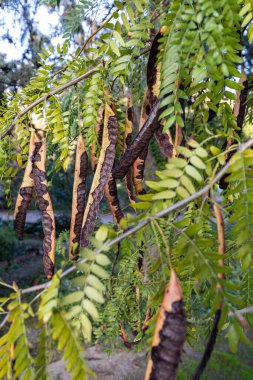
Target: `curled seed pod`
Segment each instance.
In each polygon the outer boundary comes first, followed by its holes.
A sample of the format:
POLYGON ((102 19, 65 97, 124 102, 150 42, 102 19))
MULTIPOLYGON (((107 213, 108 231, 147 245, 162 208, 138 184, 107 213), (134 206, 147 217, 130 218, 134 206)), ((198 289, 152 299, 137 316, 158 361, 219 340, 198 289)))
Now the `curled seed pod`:
MULTIPOLYGON (((142 184, 144 176, 145 162, 148 152, 148 146, 145 146, 138 156, 137 157, 133 164, 133 180, 136 194, 138 195, 143 194, 145 193, 145 189, 143 188, 143 184, 142 184)), ((141 114, 139 124, 139 131, 142 129, 150 114, 151 110, 149 102, 149 92, 148 88, 146 88, 143 101, 141 110, 141 114)), ((129 144, 127 148, 131 146, 129 144)))
MULTIPOLYGON (((111 174, 110 173, 109 179, 106 185, 105 186, 105 194, 108 206, 110 210, 116 225, 119 225, 120 221, 124 216, 120 206, 117 191, 117 187, 115 179, 113 178, 111 174)), ((102 127, 103 112, 100 112, 101 117, 99 118, 98 123, 96 127, 96 131, 98 135, 98 142, 101 147, 103 135, 103 125, 102 127)), ((96 154, 95 153, 95 149, 94 144, 91 148, 91 163, 94 174, 98 163, 98 159, 96 154)))
MULTIPOLYGON (((125 152, 121 157, 119 162, 117 166, 113 169, 112 173, 115 178, 123 178, 127 173, 127 172, 134 162, 138 157, 142 157, 146 151, 152 137, 155 131, 160 126, 159 120, 160 110, 158 111, 159 100, 157 101, 154 106, 147 120, 144 124, 142 128, 137 135, 125 152)), ((142 162, 146 160, 141 160, 141 166, 138 169, 140 173, 143 168, 144 163, 142 162)), ((134 174, 134 180, 136 177, 134 174)))
POLYGON ((34 182, 30 175, 32 171, 32 164, 31 157, 35 148, 34 141, 34 133, 32 133, 30 138, 30 142, 28 159, 23 179, 18 195, 16 202, 14 214, 14 228, 16 232, 19 239, 22 240, 23 238, 24 229, 27 212, 31 201, 34 188, 34 182))
POLYGON ((43 258, 44 268, 45 273, 48 279, 52 278, 54 272, 55 252, 55 237, 56 239, 55 220, 52 205, 48 189, 46 175, 46 146, 42 131, 35 132, 35 147, 31 158, 32 164, 32 172, 30 176, 33 179, 39 207, 42 215, 42 222, 44 237, 43 244, 44 254, 43 258))
POLYGON ((108 181, 109 176, 110 176, 115 157, 115 150, 117 138, 118 126, 116 115, 111 106, 110 107, 107 103, 105 107, 104 126, 101 149, 96 168, 88 199, 84 213, 80 241, 80 246, 84 247, 88 245, 88 237, 93 232, 96 219, 97 219, 99 205, 104 193, 104 189, 108 181))
MULTIPOLYGON (((157 34, 154 39, 152 44, 148 62, 147 69, 147 85, 149 93, 149 98, 150 106, 152 109, 159 96, 160 91, 161 79, 161 64, 158 60, 159 46, 160 42, 159 41, 163 34, 165 30, 162 28, 157 34)), ((155 132, 155 137, 159 145, 161 153, 164 157, 168 158, 175 157, 176 153, 169 130, 164 133, 163 130, 163 125, 162 120, 159 127, 155 132)))
POLYGON ((151 352, 145 376, 145 380, 175 380, 178 367, 186 335, 186 320, 183 308, 182 291, 177 277, 173 269, 172 269, 169 283, 166 288, 162 304, 160 309, 153 339, 151 352))
POLYGON ((88 168, 88 158, 83 138, 81 134, 78 137, 77 143, 75 163, 75 169, 73 190, 72 205, 71 224, 70 229, 69 252, 69 258, 72 259, 76 258, 78 255, 78 244, 79 244, 82 225, 82 220, 84 212, 86 199, 86 179, 88 168), (74 249, 74 245, 76 245, 75 251, 74 249))
MULTIPOLYGON (((127 105, 125 123, 124 144, 124 152, 128 148, 132 140, 133 120, 133 101, 131 96, 129 96, 127 105)), ((135 198, 133 192, 133 177, 132 168, 129 168, 129 169, 125 177, 125 182, 128 195, 130 203, 135 202, 135 198)))
POLYGON ((111 173, 108 181, 105 187, 105 193, 108 205, 116 225, 120 225, 119 224, 122 218, 124 218, 124 215, 121 209, 119 202, 117 191, 117 187, 116 182, 113 176, 112 177, 111 173))
POLYGON ((172 138, 169 130, 166 131, 166 133, 163 133, 162 128, 162 124, 155 132, 155 137, 159 145, 161 154, 165 157, 167 158, 171 158, 176 156, 176 153, 174 145, 172 141, 172 138))

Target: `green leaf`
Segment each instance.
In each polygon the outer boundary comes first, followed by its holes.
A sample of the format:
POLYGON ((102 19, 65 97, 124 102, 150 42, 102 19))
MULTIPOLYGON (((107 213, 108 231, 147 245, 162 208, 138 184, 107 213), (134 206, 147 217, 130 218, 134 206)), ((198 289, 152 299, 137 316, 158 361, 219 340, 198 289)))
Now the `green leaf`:
POLYGON ((104 304, 104 299, 101 293, 96 289, 90 286, 86 286, 85 291, 86 294, 90 299, 102 304, 103 302, 104 304))
POLYGON ((111 263, 109 259, 106 255, 102 254, 96 254, 96 258, 95 258, 97 263, 102 266, 107 266, 111 264, 109 263, 111 263))
POLYGON ((84 301, 83 299, 82 305, 84 309, 93 319, 93 320, 97 320, 99 317, 99 315, 96 307, 92 302, 87 299, 85 299, 84 301))
POLYGON ((110 46, 113 52, 119 57, 121 56, 118 46, 116 44, 112 39, 109 43, 110 46))
MULTIPOLYGON (((125 46, 125 43, 121 35, 115 30, 113 33, 113 35, 120 44, 120 45, 125 46)), ((119 54, 120 56, 120 53, 119 54)))
POLYGON ((104 242, 106 239, 108 235, 108 228, 104 225, 102 225, 97 231, 95 236, 98 241, 104 242))

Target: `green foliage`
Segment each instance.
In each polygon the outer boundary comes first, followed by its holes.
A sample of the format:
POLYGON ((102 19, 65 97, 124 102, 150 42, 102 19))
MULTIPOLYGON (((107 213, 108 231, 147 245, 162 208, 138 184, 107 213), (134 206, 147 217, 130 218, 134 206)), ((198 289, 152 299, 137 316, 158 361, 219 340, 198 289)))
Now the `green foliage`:
MULTIPOLYGON (((60 270, 36 297, 38 304, 34 313, 39 320, 40 332, 38 357, 36 362, 30 354, 26 331, 27 319, 34 316, 30 306, 23 300, 26 296, 13 285, 11 298, 0 299, 1 312, 9 313, 10 330, 0 339, 0 359, 4 364, 0 377, 12 377, 11 344, 14 344, 14 376, 47 379, 48 352, 53 341, 60 352, 73 379, 86 378, 91 374, 84 359, 83 342, 105 342, 109 350, 113 346, 124 327, 130 343, 145 345, 153 332, 165 287, 170 277, 170 267, 174 268, 181 282, 188 321, 188 339, 191 343, 205 332, 205 337, 210 333, 215 312, 222 304, 222 313, 219 326, 227 335, 231 350, 235 351, 239 342, 249 343, 236 311, 253 303, 252 216, 252 176, 253 158, 251 150, 235 153, 233 149, 243 137, 236 124, 235 102, 242 87, 239 83, 242 46, 240 36, 247 27, 248 39, 252 41, 252 1, 222 0, 174 0, 170 3, 144 0, 115 1, 113 9, 107 20, 102 22, 96 33, 83 46, 85 54, 80 54, 82 48, 72 49, 71 42, 80 25, 80 19, 99 9, 98 1, 84 1, 77 3, 65 17, 64 43, 55 49, 45 48, 40 53, 41 65, 36 74, 27 86, 14 95, 6 94, 5 103, 0 110, 0 131, 4 132, 14 117, 28 104, 53 91, 44 104, 40 103, 33 109, 38 115, 46 117, 48 156, 55 161, 50 173, 71 167, 77 134, 82 133, 88 149, 93 145, 99 150, 96 128, 100 106, 109 95, 116 105, 119 122, 119 132, 116 158, 123 150, 125 98, 129 91, 134 94, 135 103, 140 103, 145 85, 144 77, 147 60, 143 54, 156 30, 162 29, 159 59, 161 64, 160 104, 163 109, 161 118, 165 119, 165 129, 183 126, 183 144, 176 147, 177 156, 165 162, 158 168, 156 180, 146 182, 150 192, 138 197, 138 201, 132 205, 137 215, 129 215, 119 224, 122 231, 146 219, 143 229, 134 228, 131 235, 111 247, 111 240, 122 233, 102 226, 90 240, 90 246, 80 251, 80 258, 70 270, 67 257, 68 231, 61 234, 58 240, 57 249, 60 270), (220 203, 225 224, 226 251, 223 255, 224 265, 220 262, 217 225, 213 210, 214 203, 220 203), (217 171, 233 155, 226 179, 227 189, 223 190, 215 184, 199 198, 194 194, 204 186, 211 183, 217 171), (86 80, 70 88, 56 92, 59 86, 70 86, 69 82, 92 69, 96 70, 86 80), (183 200, 185 205, 162 218, 153 215, 183 200), (145 333, 147 310, 151 314, 147 337, 145 333), (20 354, 20 346, 25 347, 20 354)), ((15 127, 17 138, 7 137, 0 142, 0 178, 6 183, 6 195, 9 196, 11 182, 17 171, 16 163, 24 168, 27 159, 30 113, 20 118, 15 127)), ((245 117, 249 126, 252 122, 252 92, 250 94, 245 117)), ((174 138, 177 133, 173 129, 171 134, 174 138)))

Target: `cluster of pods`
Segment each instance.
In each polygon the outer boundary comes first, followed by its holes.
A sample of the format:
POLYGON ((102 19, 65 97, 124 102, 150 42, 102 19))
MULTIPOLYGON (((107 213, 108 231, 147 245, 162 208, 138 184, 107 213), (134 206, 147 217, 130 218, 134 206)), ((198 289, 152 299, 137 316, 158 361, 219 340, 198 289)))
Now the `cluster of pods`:
MULTIPOLYGON (((93 232, 99 209, 99 205, 104 193, 110 210, 117 226, 124 216, 118 201, 116 179, 124 178, 130 202, 135 202, 135 196, 145 193, 143 182, 144 168, 150 142, 153 136, 157 139, 162 155, 168 158, 175 156, 175 149, 169 132, 164 133, 162 121, 158 119, 162 112, 159 108, 160 66, 158 62, 159 40, 163 34, 161 30, 156 36, 151 47, 147 70, 147 86, 144 97, 139 124, 139 130, 135 138, 132 138, 133 122, 133 102, 131 97, 128 98, 124 139, 124 152, 116 166, 115 161, 116 144, 118 132, 118 124, 114 104, 110 101, 106 101, 99 109, 99 118, 95 127, 100 147, 100 154, 96 155, 96 147, 92 146, 90 150, 90 160, 94 175, 89 194, 86 189, 86 179, 88 171, 88 156, 82 134, 78 136, 75 161, 75 168, 72 203, 72 214, 70 230, 69 256, 72 261, 78 257, 78 247, 86 247, 89 242, 89 237, 93 232)), ((25 218, 34 190, 38 200, 38 204, 41 211, 44 236, 44 268, 47 278, 51 279, 54 273, 55 233, 55 223, 51 200, 48 191, 45 166, 46 158, 46 146, 43 131, 37 129, 31 134, 29 156, 24 176, 17 199, 14 216, 14 226, 19 238, 23 237, 25 218)), ((185 338, 186 324, 182 301, 182 292, 176 275, 172 268, 170 281, 166 289, 164 299, 160 311, 152 346, 152 350, 145 379, 167 379, 168 372, 172 374, 171 380, 175 376, 185 338), (168 345, 171 349, 169 355, 167 351, 168 345)))

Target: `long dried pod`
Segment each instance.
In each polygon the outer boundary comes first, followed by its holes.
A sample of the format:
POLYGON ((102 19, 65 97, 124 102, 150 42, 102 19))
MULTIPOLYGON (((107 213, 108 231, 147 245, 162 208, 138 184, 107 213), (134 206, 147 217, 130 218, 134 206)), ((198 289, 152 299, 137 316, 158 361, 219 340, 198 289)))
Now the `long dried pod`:
MULTIPOLYGON (((152 109, 159 96, 160 91, 161 79, 161 64, 158 60, 159 48, 160 40, 164 33, 166 29, 163 27, 156 35, 153 41, 151 48, 147 66, 147 83, 149 94, 149 103, 152 109)), ((169 130, 164 133, 163 130, 163 125, 162 120, 159 127, 155 132, 155 137, 159 145, 161 153, 164 157, 169 158, 174 157, 176 153, 175 150, 170 132, 169 130)))
POLYGON ((160 109, 158 112, 159 101, 157 101, 152 109, 148 118, 141 129, 124 154, 122 155, 118 164, 112 171, 114 178, 123 178, 127 173, 129 169, 133 164, 136 159, 141 156, 141 155, 146 149, 149 144, 152 137, 156 129, 159 128, 160 123, 159 121, 160 109))
POLYGON ((80 240, 80 246, 84 247, 88 245, 89 235, 93 232, 98 213, 99 205, 104 193, 104 189, 108 181, 109 176, 110 176, 115 157, 115 150, 117 138, 118 126, 116 115, 111 106, 106 104, 105 108, 103 136, 102 141, 101 149, 93 180, 90 191, 83 218, 81 235, 80 240))
MULTIPOLYGON (((133 164, 133 181, 135 189, 136 194, 139 195, 145 193, 145 191, 143 187, 143 182, 145 165, 145 161, 148 153, 148 146, 145 146, 140 152, 133 164)), ((139 124, 139 131, 142 129, 150 114, 151 108, 150 109, 149 98, 149 92, 148 88, 146 88, 143 100, 139 124)), ((127 148, 129 148, 131 144, 128 144, 127 148)))
MULTIPOLYGON (((124 143, 124 152, 128 148, 132 140, 133 120, 133 101, 131 96, 129 96, 127 105, 125 122, 124 143)), ((130 168, 127 173, 125 177, 125 182, 128 195, 130 203, 135 202, 135 197, 133 191, 133 177, 132 168, 130 168)))
POLYGON ((28 208, 29 208, 31 201, 34 188, 34 180, 30 177, 32 170, 32 164, 31 157, 35 148, 34 137, 33 131, 30 138, 30 142, 28 159, 23 179, 18 195, 16 202, 14 213, 14 228, 16 232, 19 239, 22 240, 23 238, 25 222, 28 208))
MULTIPOLYGON (((220 303, 215 313, 214 320, 211 332, 204 352, 200 362, 191 380, 199 380, 210 358, 215 345, 218 333, 218 325, 220 320, 222 309, 222 303, 220 303)), ((224 260, 222 256, 225 254, 225 239, 224 226, 224 222, 221 210, 218 205, 214 204, 214 211, 216 219, 217 224, 218 240, 218 252, 221 256, 221 259, 219 261, 219 265, 222 269, 224 266, 224 260)), ((223 279, 226 277, 222 271, 218 275, 218 279, 223 279)), ((218 283, 216 288, 220 288, 220 284, 218 283)))
MULTIPOLYGON (((104 190, 108 206, 113 218, 116 225, 119 225, 120 221, 124 216, 120 206, 117 191, 117 187, 115 179, 113 178, 111 174, 110 174, 109 178, 104 190)), ((98 143, 101 148, 103 136, 103 125, 102 127, 103 112, 99 112, 101 116, 98 120, 97 126, 96 127, 96 131, 98 135, 98 143)), ((95 147, 94 144, 91 148, 91 164, 93 172, 95 173, 98 162, 98 158, 95 152, 95 147)))
POLYGON ((88 158, 82 134, 79 134, 77 142, 75 164, 75 169, 73 190, 72 203, 71 224, 70 229, 69 252, 69 258, 72 260, 78 256, 78 247, 80 239, 82 224, 82 220, 84 212, 86 199, 86 180, 88 169, 88 158))
POLYGON ((107 203, 114 220, 115 224, 118 226, 122 218, 124 218, 124 214, 120 206, 118 197, 117 188, 116 182, 114 177, 110 173, 109 179, 105 187, 105 192, 107 203))
POLYGON ((163 300, 159 313, 152 344, 152 348, 145 376, 145 380, 175 380, 178 367, 186 335, 186 319, 183 307, 182 292, 179 281, 173 269, 172 269, 169 283, 166 288, 163 300))
POLYGON ((35 134, 35 147, 31 158, 32 164, 32 172, 31 177, 34 181, 36 196, 37 194, 38 203, 42 216, 42 222, 44 237, 43 244, 44 254, 43 258, 44 268, 45 273, 48 279, 51 279, 54 273, 55 251, 55 241, 56 237, 55 220, 53 211, 52 204, 48 190, 47 180, 46 175, 46 145, 45 140, 43 136, 43 131, 37 131, 35 134))

